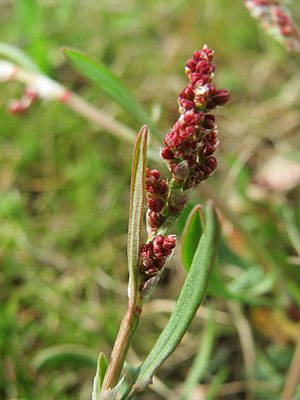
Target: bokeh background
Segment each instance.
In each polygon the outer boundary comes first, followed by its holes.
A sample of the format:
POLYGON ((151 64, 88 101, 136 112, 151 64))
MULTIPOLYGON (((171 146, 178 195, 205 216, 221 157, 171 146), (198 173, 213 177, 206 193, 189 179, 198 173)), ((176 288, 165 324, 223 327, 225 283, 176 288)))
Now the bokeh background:
MULTIPOLYGON (((1 0, 0 5, 0 39, 25 51, 45 73, 110 115, 138 132, 140 125, 115 103, 72 69, 59 48, 71 47, 82 51, 105 65, 124 82, 134 96, 149 112, 164 137, 177 118, 177 95, 186 84, 184 69, 185 61, 205 43, 215 50, 216 86, 231 90, 231 103, 217 113, 220 134, 219 165, 217 172, 193 194, 193 202, 205 203, 211 197, 217 205, 223 228, 223 235, 207 298, 180 346, 159 371, 153 386, 138 397, 145 399, 178 399, 199 348, 202 352, 201 363, 192 368, 199 377, 190 399, 279 399, 287 380, 296 369, 292 362, 299 337, 300 274, 299 203, 300 55, 289 53, 265 34, 250 16, 241 0, 175 0, 171 1, 153 0, 77 0, 1 0)), ((89 399, 97 355, 100 350, 109 355, 126 305, 126 240, 132 144, 113 137, 100 127, 91 124, 58 102, 39 101, 23 116, 10 115, 7 110, 9 99, 21 97, 24 87, 17 82, 1 83, 0 110, 0 286, 0 399, 89 399)), ((185 275, 180 263, 180 250, 171 264, 145 311, 127 360, 136 365, 143 360, 168 320, 185 275)), ((296 0, 290 4, 295 21, 300 24, 300 7, 296 0)), ((184 220, 184 216, 175 231, 180 235, 184 220)), ((299 389, 293 399, 300 399, 299 389)))

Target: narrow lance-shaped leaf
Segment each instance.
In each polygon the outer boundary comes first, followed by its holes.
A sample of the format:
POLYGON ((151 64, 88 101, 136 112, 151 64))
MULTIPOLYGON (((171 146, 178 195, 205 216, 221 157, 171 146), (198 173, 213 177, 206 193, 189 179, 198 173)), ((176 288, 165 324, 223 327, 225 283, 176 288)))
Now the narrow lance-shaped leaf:
POLYGON ((197 310, 205 296, 209 278, 210 271, 215 258, 219 234, 219 229, 218 218, 215 210, 211 203, 206 208, 205 228, 204 232, 197 247, 190 270, 181 291, 174 310, 167 325, 161 334, 150 353, 142 365, 138 378, 134 386, 134 390, 141 391, 150 383, 155 372, 176 348, 187 330, 197 310))
POLYGON ((135 146, 132 164, 131 177, 130 200, 128 235, 127 254, 128 258, 129 280, 129 299, 135 299, 138 288, 138 271, 140 256, 142 229, 142 223, 144 210, 145 188, 146 164, 146 159, 148 130, 147 126, 143 126, 138 136, 135 146))
POLYGON ((63 51, 76 69, 85 77, 91 81, 107 95, 114 100, 137 121, 142 124, 146 123, 150 128, 152 133, 158 137, 160 137, 159 131, 148 114, 144 109, 137 101, 121 81, 108 69, 104 65, 97 63, 79 52, 69 49, 64 49, 63 51))
POLYGON ((80 364, 94 367, 97 363, 97 357, 94 352, 89 348, 76 344, 62 344, 49 347, 38 352, 31 362, 31 364, 35 369, 40 370, 47 368, 56 368, 60 366, 65 363, 76 363, 80 364))
POLYGON ((201 205, 196 205, 191 211, 187 220, 186 225, 183 232, 181 242, 181 258, 184 268, 188 272, 191 266, 194 255, 204 230, 204 218, 203 209, 201 205))

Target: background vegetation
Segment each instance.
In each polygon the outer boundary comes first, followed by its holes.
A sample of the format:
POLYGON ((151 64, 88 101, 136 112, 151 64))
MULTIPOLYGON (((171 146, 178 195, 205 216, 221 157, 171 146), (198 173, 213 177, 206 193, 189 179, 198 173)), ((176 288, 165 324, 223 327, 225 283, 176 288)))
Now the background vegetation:
MULTIPOLYGON (((300 154, 298 144, 300 100, 299 55, 290 54, 263 33, 248 13, 242 1, 214 0, 140 1, 136 0, 66 1, 0 1, 0 40, 16 45, 26 51, 44 72, 138 132, 140 125, 111 100, 75 73, 59 50, 63 45, 79 49, 105 65, 119 77, 151 115, 164 135, 177 118, 177 95, 186 82, 183 66, 192 53, 206 43, 216 51, 216 81, 219 88, 229 88, 232 102, 217 115, 220 132, 219 167, 215 175, 195 193, 193 201, 203 203, 212 196, 218 206, 223 226, 223 237, 206 301, 181 345, 160 370, 153 386, 139 397, 147 400, 177 398, 194 360, 193 372, 197 382, 190 399, 279 399, 287 377, 294 371, 291 364, 299 336, 300 275, 299 204, 300 154), (202 349, 200 357, 195 358, 198 348, 202 349)), ((0 371, 0 399, 89 399, 99 349, 109 355, 126 305, 126 239, 132 145, 115 138, 77 116, 61 104, 40 101, 22 118, 7 113, 8 100, 22 95, 23 88, 17 83, 1 84, 0 109, 0 264, 0 346, 2 367, 0 371)), ((137 365, 148 352, 166 322, 184 278, 178 252, 153 298, 146 308, 128 360, 137 365)), ((296 1, 291 6, 296 21, 300 21, 300 9, 296 1)), ((176 229, 180 235, 184 218, 176 229)), ((300 388, 295 398, 300 399, 300 388)))

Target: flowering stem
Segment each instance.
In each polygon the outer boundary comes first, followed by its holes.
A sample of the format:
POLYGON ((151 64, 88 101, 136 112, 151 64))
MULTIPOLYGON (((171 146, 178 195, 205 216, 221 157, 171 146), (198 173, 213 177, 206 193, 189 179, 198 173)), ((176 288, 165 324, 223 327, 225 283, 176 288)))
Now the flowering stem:
POLYGON ((144 201, 146 166, 147 157, 146 156, 147 148, 148 128, 143 126, 138 135, 135 146, 133 156, 131 173, 130 204, 128 230, 128 238, 127 249, 129 276, 128 293, 129 299, 127 311, 122 321, 116 341, 111 355, 111 359, 103 381, 102 389, 102 393, 113 388, 117 385, 130 344, 134 333, 138 325, 141 313, 141 297, 139 291, 140 276, 139 275, 141 251, 142 226, 144 210, 144 201))

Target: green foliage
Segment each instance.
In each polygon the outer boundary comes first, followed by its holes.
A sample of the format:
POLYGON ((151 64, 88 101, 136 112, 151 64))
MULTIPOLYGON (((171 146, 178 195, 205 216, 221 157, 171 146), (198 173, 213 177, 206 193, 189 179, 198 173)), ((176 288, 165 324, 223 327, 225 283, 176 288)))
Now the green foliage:
POLYGON ((145 125, 141 130, 136 141, 133 159, 132 163, 130 199, 130 206, 128 226, 128 238, 127 251, 129 275, 129 300, 135 303, 137 298, 138 288, 138 282, 140 259, 140 252, 142 241, 142 233, 144 210, 145 185, 147 156, 147 147, 148 129, 145 125))
POLYGON ((94 379, 94 382, 92 396, 92 400, 96 400, 100 397, 99 396, 104 378, 107 368, 108 362, 105 355, 101 352, 99 355, 97 364, 97 368, 96 375, 94 379))
POLYGON ((146 123, 150 128, 154 134, 159 135, 158 131, 151 119, 147 114, 142 107, 130 93, 130 92, 118 78, 108 69, 105 66, 95 62, 86 56, 70 49, 64 49, 64 53, 79 72, 90 80, 106 94, 110 97, 125 110, 136 120, 142 125, 146 123))
POLYGON ((191 266, 192 262, 197 246, 202 235, 204 230, 204 225, 205 221, 204 220, 203 210, 200 205, 196 205, 190 214, 187 221, 186 226, 182 235, 182 241, 181 239, 182 246, 181 255, 182 263, 186 271, 188 272, 191 266))

